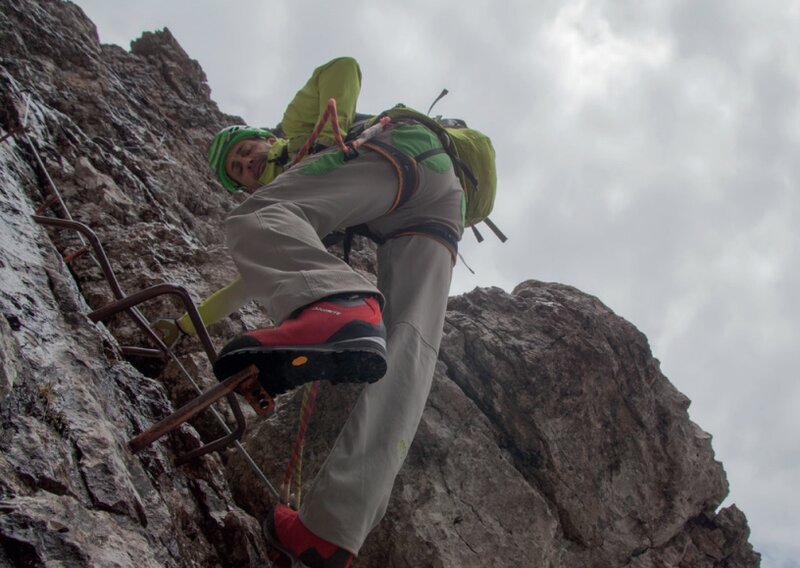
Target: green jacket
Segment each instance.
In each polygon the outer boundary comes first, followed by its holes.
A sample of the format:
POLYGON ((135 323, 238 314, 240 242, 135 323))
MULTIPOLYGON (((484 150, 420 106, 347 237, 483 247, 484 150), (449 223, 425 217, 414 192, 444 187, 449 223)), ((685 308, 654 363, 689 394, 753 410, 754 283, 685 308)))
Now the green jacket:
MULTIPOLYGON (((341 132, 345 134, 353 122, 361 86, 361 70, 356 60, 350 57, 342 57, 334 59, 315 69, 307 83, 298 91, 285 110, 280 126, 285 138, 278 140, 271 149, 268 156, 268 165, 259 180, 264 186, 274 180, 284 169, 281 163, 281 157, 286 157, 290 160, 305 143, 317 122, 327 108, 329 99, 334 98, 337 102, 337 114, 341 132)), ((335 143, 331 124, 327 123, 318 138, 320 144, 329 146, 335 143)))
MULTIPOLYGON (((362 75, 358 64, 354 58, 342 57, 333 60, 315 69, 309 80, 297 93, 287 107, 281 122, 281 127, 288 141, 288 148, 291 156, 301 148, 316 125, 319 118, 325 111, 330 97, 336 100, 339 123, 342 133, 346 133, 355 118, 357 100, 360 93, 362 75)), ((317 140, 322 144, 328 146, 335 144, 332 129, 328 122, 317 140)))

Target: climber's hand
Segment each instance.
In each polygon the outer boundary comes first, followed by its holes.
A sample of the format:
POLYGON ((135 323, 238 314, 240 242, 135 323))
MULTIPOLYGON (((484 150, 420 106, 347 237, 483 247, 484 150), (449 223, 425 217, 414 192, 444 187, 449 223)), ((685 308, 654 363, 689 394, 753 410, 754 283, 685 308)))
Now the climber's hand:
POLYGON ((150 323, 151 327, 161 338, 170 349, 176 346, 182 336, 186 335, 179 325, 176 319, 164 318, 150 323))

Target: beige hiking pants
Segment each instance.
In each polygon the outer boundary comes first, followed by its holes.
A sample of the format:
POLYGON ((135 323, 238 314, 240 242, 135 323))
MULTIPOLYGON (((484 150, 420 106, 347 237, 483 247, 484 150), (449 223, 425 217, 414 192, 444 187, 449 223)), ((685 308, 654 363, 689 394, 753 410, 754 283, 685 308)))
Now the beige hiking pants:
MULTIPOLYGON (((229 248, 250 293, 266 305, 278 323, 297 309, 326 296, 351 292, 382 293, 385 302, 383 314, 388 336, 388 372, 381 380, 365 387, 299 511, 303 523, 319 537, 355 553, 385 513, 394 482, 416 432, 429 393, 441 337, 453 263, 450 251, 434 238, 417 235, 391 239, 378 248, 378 289, 321 245, 320 238, 338 228, 367 223, 372 232, 383 237, 414 225, 436 221, 461 235, 461 188, 454 172, 438 173, 419 165, 420 184, 416 193, 404 204, 387 215, 398 192, 395 170, 382 156, 363 150, 361 156, 327 173, 309 176, 307 167, 326 153, 313 157, 256 192, 230 215, 226 223, 229 248)), ((390 131, 378 138, 390 143, 390 131)))

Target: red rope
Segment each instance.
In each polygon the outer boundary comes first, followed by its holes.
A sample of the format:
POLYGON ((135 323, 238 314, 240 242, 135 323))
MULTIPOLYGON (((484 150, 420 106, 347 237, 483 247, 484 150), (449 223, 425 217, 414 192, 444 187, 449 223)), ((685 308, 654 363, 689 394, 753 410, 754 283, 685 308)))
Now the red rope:
MULTIPOLYGON (((296 484, 296 501, 298 507, 300 502, 302 457, 304 446, 305 435, 309 425, 315 402, 319 389, 319 381, 315 381, 306 385, 301 408, 301 417, 291 456, 287 466, 282 487, 282 499, 285 503, 289 503, 291 499, 291 485, 293 478, 296 484)), ((330 120, 335 142, 346 155, 352 154, 353 149, 347 146, 342 137, 338 120, 337 108, 335 98, 330 98, 326 108, 311 134, 294 158, 290 166, 294 166, 307 154, 322 131, 326 123, 330 120)))
POLYGON ((291 456, 287 466, 282 487, 282 497, 284 502, 289 503, 290 499, 292 479, 296 477, 295 481, 297 486, 296 495, 297 506, 299 506, 301 488, 300 469, 302 462, 302 456, 304 445, 304 440, 314 408, 320 385, 319 381, 315 381, 306 385, 301 408, 301 418, 291 456), (298 475, 293 474, 297 465, 298 475))
POLYGON ((330 98, 326 108, 308 139, 297 153, 289 167, 291 167, 298 163, 307 154, 322 131, 326 123, 330 121, 335 142, 347 157, 352 157, 363 143, 383 131, 391 120, 389 117, 383 117, 377 123, 363 131, 360 137, 348 144, 344 140, 342 136, 339 124, 336 102, 334 98, 330 98))
MULTIPOLYGON (((306 385, 301 406, 301 417, 291 456, 287 466, 282 487, 281 498, 286 504, 290 503, 291 497, 291 486, 293 479, 296 486, 295 500, 299 508, 301 490, 301 481, 302 459, 305 435, 308 428, 319 389, 319 381, 315 381, 306 385)), ((294 166, 307 154, 322 131, 326 123, 330 121, 335 142, 346 156, 352 156, 356 149, 367 140, 382 131, 390 121, 389 117, 384 117, 377 123, 363 132, 361 136, 350 145, 344 142, 340 129, 335 98, 328 101, 327 107, 311 134, 301 149, 297 153, 290 166, 294 166)))
POLYGON ((311 134, 303 146, 297 153, 290 166, 294 166, 307 154, 329 120, 330 120, 335 142, 346 155, 350 155, 354 150, 344 142, 339 126, 337 108, 335 99, 331 98, 328 102, 327 107, 311 134))

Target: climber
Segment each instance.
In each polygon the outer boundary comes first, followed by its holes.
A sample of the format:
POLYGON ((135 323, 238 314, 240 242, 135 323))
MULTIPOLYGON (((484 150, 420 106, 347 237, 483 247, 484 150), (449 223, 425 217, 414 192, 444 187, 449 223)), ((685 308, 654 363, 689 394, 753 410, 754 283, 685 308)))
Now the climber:
POLYGON ((436 152, 441 145, 434 132, 410 119, 393 123, 350 159, 334 143, 334 132, 327 127, 319 137, 315 153, 291 168, 283 169, 306 140, 330 97, 338 102, 341 131, 347 131, 353 121, 362 76, 356 60, 340 57, 318 68, 286 109, 281 125, 284 136, 248 127, 228 127, 215 136, 210 152, 210 165, 226 189, 252 193, 226 220, 227 244, 241 275, 216 302, 232 307, 231 297, 260 299, 279 326, 246 332, 223 347, 214 370, 220 380, 253 363, 259 367, 261 384, 273 396, 315 379, 367 383, 298 513, 279 504, 264 526, 271 546, 311 567, 349 567, 366 538, 385 513, 392 487, 414 436, 430 389, 439 347, 456 248, 462 232, 462 190, 447 154, 436 152), (338 227, 365 226, 379 244, 377 286, 326 249, 320 239, 338 227))
MULTIPOLYGON (((361 84, 361 71, 356 61, 346 57, 333 60, 315 70, 310 80, 296 95, 285 111, 280 128, 286 137, 278 138, 268 130, 240 125, 227 127, 216 135, 209 150, 209 162, 214 173, 225 188, 231 193, 252 192, 276 178, 289 164, 290 155, 294 155, 305 143, 325 102, 330 98, 336 98, 339 121, 345 131, 354 120, 356 104, 361 84), (224 161, 230 157, 231 163, 237 160, 230 150, 239 140, 246 141, 236 147, 240 151, 254 143, 262 151, 264 160, 258 164, 263 168, 258 179, 242 179, 234 182, 227 174, 224 161)), ((254 298, 248 293, 240 275, 216 291, 197 306, 204 323, 209 325, 223 319, 254 298)), ((173 348, 182 337, 197 334, 188 314, 184 313, 181 317, 159 319, 151 324, 161 335, 168 347, 173 348)), ((329 125, 324 128, 313 149, 317 151, 333 144, 334 139, 332 129, 329 125)))

